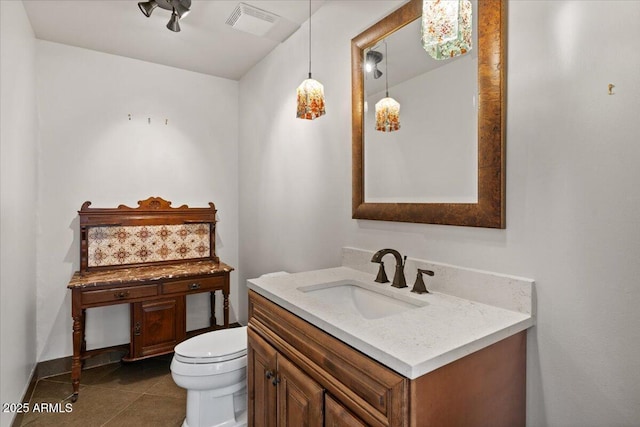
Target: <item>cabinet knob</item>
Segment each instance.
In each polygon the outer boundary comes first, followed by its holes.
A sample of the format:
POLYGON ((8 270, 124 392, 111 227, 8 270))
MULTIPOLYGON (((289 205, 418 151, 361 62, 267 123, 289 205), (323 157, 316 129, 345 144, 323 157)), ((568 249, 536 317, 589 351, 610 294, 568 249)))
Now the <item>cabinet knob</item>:
POLYGON ((274 376, 272 380, 272 384, 273 386, 277 386, 277 385, 280 381, 280 379, 276 376, 274 376))
POLYGON ((130 292, 128 291, 122 291, 120 292, 116 292, 114 293, 114 297, 118 299, 122 299, 128 297, 130 292))
POLYGON ((189 289, 191 290, 195 290, 200 289, 201 285, 198 283, 193 283, 189 285, 189 289))
POLYGON ((136 322, 134 329, 134 335, 137 336, 141 335, 141 324, 140 322, 136 322))
POLYGON ((273 371, 269 370, 267 370, 265 374, 265 375, 267 379, 271 379, 274 375, 273 371))

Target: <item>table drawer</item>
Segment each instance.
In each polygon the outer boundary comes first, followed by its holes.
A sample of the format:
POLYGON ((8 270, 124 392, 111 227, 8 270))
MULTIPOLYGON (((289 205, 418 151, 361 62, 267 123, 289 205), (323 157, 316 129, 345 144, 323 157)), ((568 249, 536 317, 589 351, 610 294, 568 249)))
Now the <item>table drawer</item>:
POLYGON ((162 285, 162 294, 181 293, 192 291, 195 292, 199 292, 211 290, 222 289, 225 284, 225 276, 217 276, 213 277, 195 278, 192 279, 167 282, 162 285))
POLYGON ((140 285, 142 286, 129 287, 113 288, 105 290, 100 290, 86 291, 82 292, 82 305, 101 303, 122 301, 124 302, 129 300, 156 296, 158 293, 157 285, 140 285))

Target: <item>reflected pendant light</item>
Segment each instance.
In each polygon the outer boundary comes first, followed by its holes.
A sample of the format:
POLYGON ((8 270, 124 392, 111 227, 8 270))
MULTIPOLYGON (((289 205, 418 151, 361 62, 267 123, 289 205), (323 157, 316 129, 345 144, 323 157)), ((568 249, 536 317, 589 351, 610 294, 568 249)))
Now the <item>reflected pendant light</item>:
POLYGON ((309 0, 309 69, 308 78, 303 81, 297 89, 297 118, 312 120, 326 114, 325 107, 324 88, 322 84, 312 78, 311 67, 311 0, 309 0))
POLYGON ((465 54, 472 49, 472 3, 468 0, 424 0, 421 25, 422 39, 422 44, 424 48, 433 59, 441 60, 465 54))
POLYGON ((388 54, 386 40, 385 43, 385 55, 386 97, 382 99, 375 104, 375 108, 376 130, 384 132, 392 132, 400 129, 400 122, 399 118, 400 104, 393 98, 389 97, 388 84, 388 62, 387 58, 388 54))

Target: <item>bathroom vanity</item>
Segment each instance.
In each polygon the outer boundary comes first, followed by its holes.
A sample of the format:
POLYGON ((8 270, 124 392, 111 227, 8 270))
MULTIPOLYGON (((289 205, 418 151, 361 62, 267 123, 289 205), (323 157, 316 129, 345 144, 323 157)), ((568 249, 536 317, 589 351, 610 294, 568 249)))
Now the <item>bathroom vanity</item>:
MULTIPOLYGON (((513 285, 510 304, 523 307, 522 311, 507 309, 434 291, 424 295, 411 294, 409 288, 393 289, 387 284, 375 283, 373 274, 348 267, 339 267, 278 277, 268 277, 249 280, 248 377, 249 421, 252 426, 298 425, 321 426, 477 426, 524 426, 525 419, 526 329, 534 324, 531 309, 531 282, 498 279, 497 290, 513 285)), ((446 267, 436 266, 437 275, 446 267)))
POLYGON ((78 398, 82 361, 99 353, 120 349, 127 352, 123 360, 132 361, 173 352, 175 345, 192 336, 217 329, 229 327, 229 288, 231 267, 220 261, 215 252, 215 207, 212 202, 208 208, 171 207, 169 202, 159 198, 151 198, 139 202, 139 208, 124 207, 95 209, 90 207, 90 202, 85 202, 80 211, 80 249, 81 269, 75 272, 68 285, 72 295, 73 341, 72 371, 71 375, 74 392, 73 401, 78 398), (130 343, 123 346, 87 350, 85 333, 86 309, 129 303, 131 324, 130 343), (205 292, 210 294, 210 321, 208 327, 191 331, 186 331, 186 299, 188 295, 205 292), (223 296, 223 323, 219 325, 215 313, 217 291, 223 296))

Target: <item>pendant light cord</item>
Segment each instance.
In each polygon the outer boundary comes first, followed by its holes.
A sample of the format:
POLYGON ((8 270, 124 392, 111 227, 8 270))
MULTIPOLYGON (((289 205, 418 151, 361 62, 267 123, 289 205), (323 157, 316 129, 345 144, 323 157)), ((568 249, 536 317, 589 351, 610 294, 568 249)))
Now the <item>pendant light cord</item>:
POLYGON ((309 79, 313 78, 312 77, 311 70, 311 0, 309 0, 309 75, 309 79))
POLYGON ((386 91, 386 95, 387 99, 389 97, 388 86, 388 58, 387 43, 385 38, 384 42, 385 46, 385 71, 386 91))

